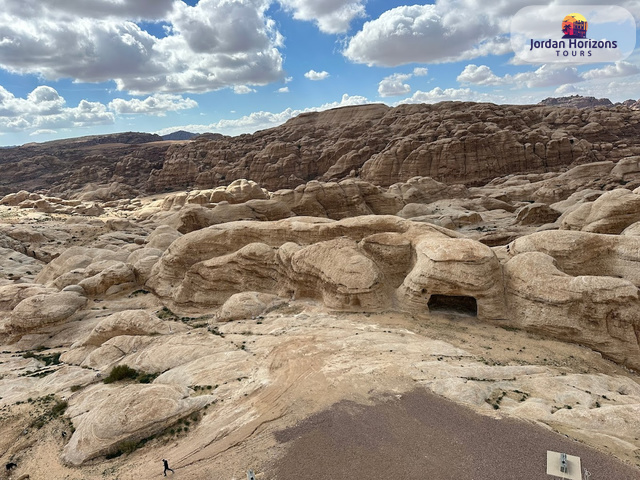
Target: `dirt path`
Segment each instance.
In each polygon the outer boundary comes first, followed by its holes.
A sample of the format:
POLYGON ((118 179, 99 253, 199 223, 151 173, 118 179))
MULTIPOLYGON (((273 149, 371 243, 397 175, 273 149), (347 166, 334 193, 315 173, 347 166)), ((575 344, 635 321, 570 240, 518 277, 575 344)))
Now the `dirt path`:
POLYGON ((484 480, 506 479, 533 480, 549 479, 546 473, 546 450, 560 451, 581 457, 583 468, 590 470, 592 480, 637 480, 640 476, 640 470, 629 466, 612 457, 536 425, 513 419, 497 419, 477 414, 470 410, 423 390, 417 390, 399 397, 392 397, 374 406, 365 406, 345 401, 307 419, 295 427, 276 433, 276 439, 285 444, 286 454, 265 469, 264 478, 271 480, 305 479, 310 480, 338 480, 345 479, 387 480, 391 479, 484 480))

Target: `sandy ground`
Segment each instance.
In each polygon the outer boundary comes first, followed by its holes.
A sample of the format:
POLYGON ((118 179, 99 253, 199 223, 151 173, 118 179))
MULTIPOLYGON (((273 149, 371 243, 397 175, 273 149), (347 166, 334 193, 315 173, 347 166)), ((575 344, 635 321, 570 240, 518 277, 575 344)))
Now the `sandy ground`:
MULTIPOLYGON (((485 478, 548 478, 539 472, 547 449, 554 449, 581 456, 593 479, 640 479, 640 471, 615 460, 615 456, 634 466, 640 464, 639 450, 600 432, 592 424, 579 431, 560 422, 552 428, 579 440, 581 444, 544 427, 512 418, 518 403, 505 397, 498 411, 483 401, 470 410, 433 394, 451 374, 448 369, 470 362, 490 372, 523 367, 544 369, 531 377, 561 375, 597 378, 626 379, 640 384, 637 375, 604 359, 592 350, 482 323, 473 318, 450 315, 415 317, 397 313, 361 314, 335 313, 328 318, 310 303, 305 314, 289 318, 270 313, 260 326, 247 320, 224 325, 229 341, 266 341, 257 329, 287 325, 277 335, 278 348, 270 351, 268 367, 277 373, 267 387, 234 399, 228 410, 209 410, 200 427, 179 435, 161 435, 133 453, 109 460, 99 458, 78 469, 62 465, 59 458, 65 443, 60 432, 70 427, 64 419, 56 419, 40 430, 22 434, 22 427, 32 421, 34 413, 29 404, 11 405, 2 411, 2 462, 7 462, 12 451, 20 464, 13 477, 28 473, 31 479, 130 479, 162 477, 162 458, 168 458, 176 479, 207 479, 244 480, 248 468, 254 469, 259 480, 314 479, 336 479, 363 476, 370 479, 457 478, 481 480, 485 478), (465 349, 470 357, 436 357, 429 360, 423 370, 402 346, 433 341, 465 349), (221 437, 214 428, 205 428, 208 416, 217 421, 235 409, 252 412, 244 424, 221 437), (344 349, 321 340, 324 336, 358 339, 367 332, 377 332, 372 339, 382 343, 357 351, 345 344, 344 349), (534 476, 503 476, 505 463, 534 476), (348 375, 339 370, 347 365, 364 369, 348 375), (342 358, 360 355, 354 365, 342 358), (253 335, 235 335, 251 328, 253 335), (584 442, 599 450, 586 449, 584 442), (296 336, 294 330, 308 332, 296 336)), ((608 391, 602 405, 621 403, 627 398, 608 391)), ((541 400, 545 393, 532 390, 526 404, 541 400)), ((500 382, 478 381, 477 385, 494 385, 506 391, 510 389, 500 382)), ((576 404, 573 413, 585 408, 576 404)), ((461 397, 454 400, 465 403, 467 399, 461 397)))
POLYGON ((359 478, 370 480, 404 479, 409 480, 437 479, 442 480, 456 479, 483 480, 505 479, 534 480, 546 478, 546 451, 551 450, 581 457, 583 469, 587 469, 592 475, 591 479, 632 480, 640 478, 640 470, 628 466, 609 455, 604 454, 563 436, 527 422, 507 418, 499 419, 479 415, 471 410, 420 389, 407 394, 394 396, 371 406, 365 406, 345 401, 307 419, 296 426, 276 433, 276 438, 287 446, 284 455, 265 469, 265 478, 276 480, 302 479, 313 480, 337 480, 359 478))

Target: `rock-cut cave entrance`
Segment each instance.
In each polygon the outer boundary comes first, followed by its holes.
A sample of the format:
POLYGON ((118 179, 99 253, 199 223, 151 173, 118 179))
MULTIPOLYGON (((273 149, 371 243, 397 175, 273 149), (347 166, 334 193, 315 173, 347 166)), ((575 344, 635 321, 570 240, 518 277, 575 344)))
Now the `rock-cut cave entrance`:
POLYGON ((435 294, 430 297, 428 304, 429 312, 445 312, 454 313, 477 317, 477 302, 475 298, 470 296, 458 296, 435 294))

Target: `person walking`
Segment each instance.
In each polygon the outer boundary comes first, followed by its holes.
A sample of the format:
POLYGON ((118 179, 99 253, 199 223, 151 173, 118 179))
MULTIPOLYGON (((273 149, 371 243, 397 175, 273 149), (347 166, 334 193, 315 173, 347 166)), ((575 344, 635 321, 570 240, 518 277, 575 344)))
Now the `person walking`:
POLYGON ((171 471, 172 475, 173 474, 175 473, 173 469, 170 468, 167 460, 165 459, 163 459, 164 471, 164 476, 167 476, 167 471, 171 471))

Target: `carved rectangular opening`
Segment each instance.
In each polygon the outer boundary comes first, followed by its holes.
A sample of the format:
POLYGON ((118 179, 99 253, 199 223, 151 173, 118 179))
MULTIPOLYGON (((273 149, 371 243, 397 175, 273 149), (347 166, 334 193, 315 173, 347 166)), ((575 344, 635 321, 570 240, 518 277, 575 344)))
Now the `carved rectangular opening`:
POLYGON ((428 303, 429 312, 445 312, 462 314, 477 317, 477 302, 475 298, 470 296, 456 296, 436 294, 430 296, 428 303))

